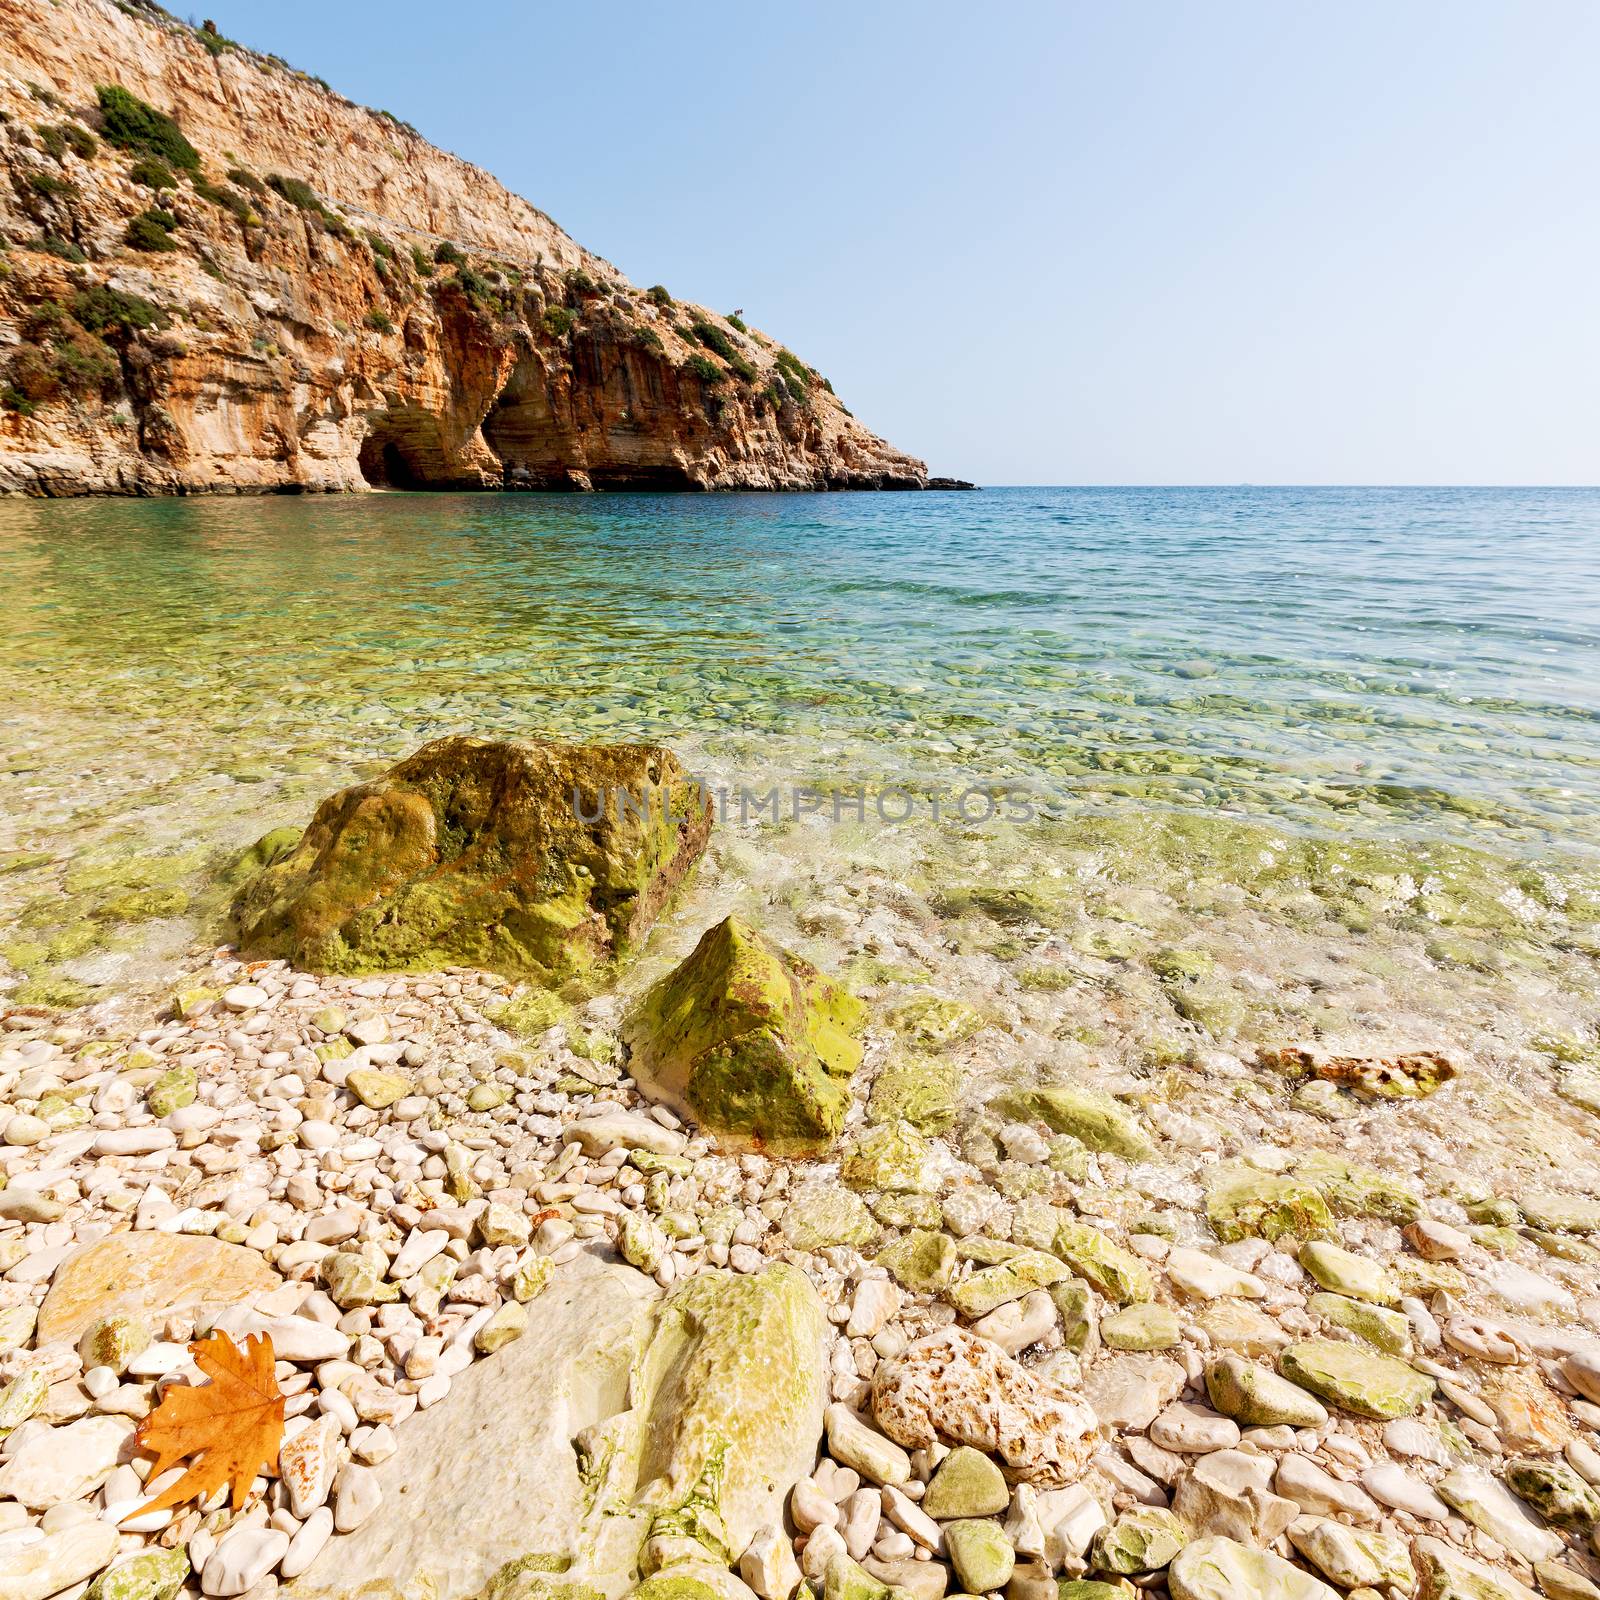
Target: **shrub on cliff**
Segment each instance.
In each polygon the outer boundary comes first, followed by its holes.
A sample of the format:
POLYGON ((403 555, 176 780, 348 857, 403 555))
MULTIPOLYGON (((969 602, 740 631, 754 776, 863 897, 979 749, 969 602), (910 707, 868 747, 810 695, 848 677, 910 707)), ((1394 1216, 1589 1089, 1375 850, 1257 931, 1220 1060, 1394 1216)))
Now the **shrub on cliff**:
POLYGON ((64 239, 56 235, 45 235, 38 241, 38 248, 59 258, 74 264, 81 264, 87 260, 85 253, 72 241, 64 239))
POLYGON ((267 186, 306 214, 320 221, 325 231, 344 237, 351 237, 351 231, 343 219, 329 208, 304 180, 272 172, 265 180, 267 186))
POLYGON ((76 197, 79 191, 76 185, 71 181, 46 172, 39 171, 29 174, 29 185, 34 192, 51 199, 68 199, 76 197))
POLYGON ((722 370, 706 356, 696 353, 689 357, 685 363, 685 369, 709 386, 721 383, 723 376, 722 370))
POLYGON ((165 162, 153 157, 143 157, 135 163, 129 172, 130 181, 156 191, 176 188, 176 179, 171 169, 165 162))
POLYGON ((113 331, 131 332, 153 327, 165 327, 167 320, 163 312, 153 303, 137 295, 118 290, 103 284, 94 284, 79 290, 70 303, 71 316, 86 330, 98 334, 113 331))
POLYGON ((412 246, 410 252, 413 265, 418 274, 424 278, 433 276, 435 269, 434 263, 420 247, 412 246))
POLYGON ((35 131, 41 144, 48 154, 58 161, 64 157, 67 147, 67 143, 63 129, 59 126, 37 125, 35 131))
POLYGON ((13 356, 8 376, 10 388, 32 404, 68 396, 86 396, 98 392, 121 372, 116 352, 57 302, 47 299, 34 308, 25 329, 29 341, 13 356))
POLYGON ((395 325, 390 317, 382 311, 374 309, 367 313, 364 320, 365 326, 370 330, 386 335, 395 332, 395 325))
POLYGON ((236 190, 213 183, 201 175, 192 179, 192 186, 196 194, 233 215, 242 223, 248 224, 256 219, 248 198, 236 190))
POLYGON ((575 325, 577 319, 574 313, 565 307, 551 306, 543 312, 542 323, 546 331, 554 337, 565 337, 575 325))
POLYGON ((262 180, 248 170, 238 167, 228 168, 226 175, 229 182, 259 198, 264 197, 267 192, 267 186, 262 180))
POLYGON ((176 168, 191 172, 200 170, 199 154, 182 133, 176 121, 118 85, 102 85, 97 88, 104 137, 112 144, 144 154, 160 157, 176 168))
POLYGON ((656 305, 665 308, 671 308, 674 303, 673 298, 669 292, 663 285, 658 284, 651 287, 648 291, 648 298, 656 305))
POLYGON ((178 225, 174 214, 151 207, 133 218, 125 234, 125 241, 133 249, 149 252, 173 251, 177 246, 171 235, 178 225))
POLYGON ((462 265, 466 263, 468 257, 456 246, 447 240, 442 242, 436 247, 433 258, 436 263, 442 265, 462 265))
POLYGON ((690 332, 696 340, 726 360, 730 360, 738 353, 733 343, 721 329, 697 318, 691 325, 690 332))
POLYGON ((748 332, 747 326, 740 316, 736 313, 727 315, 725 321, 739 332, 743 334, 748 332))

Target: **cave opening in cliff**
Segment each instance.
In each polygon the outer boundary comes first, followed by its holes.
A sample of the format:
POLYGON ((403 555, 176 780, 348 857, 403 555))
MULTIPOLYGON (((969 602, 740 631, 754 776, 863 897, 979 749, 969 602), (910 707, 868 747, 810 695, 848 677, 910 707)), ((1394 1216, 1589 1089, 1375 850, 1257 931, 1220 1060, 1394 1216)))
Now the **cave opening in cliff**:
POLYGON ((374 419, 358 453, 358 467, 369 488, 419 489, 446 485, 448 477, 437 421, 425 412, 390 412, 374 419))

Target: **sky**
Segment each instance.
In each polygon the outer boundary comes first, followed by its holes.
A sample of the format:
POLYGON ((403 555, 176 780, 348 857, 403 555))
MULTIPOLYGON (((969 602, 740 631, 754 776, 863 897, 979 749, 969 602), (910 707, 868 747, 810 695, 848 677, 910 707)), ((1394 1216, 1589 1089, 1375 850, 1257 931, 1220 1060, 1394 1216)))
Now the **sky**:
POLYGON ((463 10, 428 0, 209 0, 205 11, 229 37, 278 54, 489 170, 630 276, 727 312, 736 308, 822 371, 857 417, 940 472, 991 483, 1600 483, 1600 7, 1591 0, 1343 0, 1331 6, 1268 0, 960 0, 813 0, 802 6, 711 0, 614 0, 608 5, 481 0, 463 10))

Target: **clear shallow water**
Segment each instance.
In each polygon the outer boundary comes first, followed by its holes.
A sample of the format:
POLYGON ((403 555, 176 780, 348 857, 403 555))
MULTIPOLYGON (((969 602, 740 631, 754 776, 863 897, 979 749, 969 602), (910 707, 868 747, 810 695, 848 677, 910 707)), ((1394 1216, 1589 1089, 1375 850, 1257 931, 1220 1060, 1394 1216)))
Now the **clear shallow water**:
POLYGON ((165 914, 164 893, 206 853, 302 815, 310 799, 446 730, 668 740, 726 780, 906 781, 959 793, 970 781, 1030 785, 1062 816, 1201 812, 1253 820, 1299 837, 1456 847, 1543 865, 1593 857, 1600 829, 1600 490, 1010 490, 920 495, 605 497, 403 495, 0 504, 0 580, 9 599, 0 666, 6 716, 0 904, 44 930, 78 915, 131 855, 172 860, 132 885, 147 901, 95 912, 101 926, 165 914))

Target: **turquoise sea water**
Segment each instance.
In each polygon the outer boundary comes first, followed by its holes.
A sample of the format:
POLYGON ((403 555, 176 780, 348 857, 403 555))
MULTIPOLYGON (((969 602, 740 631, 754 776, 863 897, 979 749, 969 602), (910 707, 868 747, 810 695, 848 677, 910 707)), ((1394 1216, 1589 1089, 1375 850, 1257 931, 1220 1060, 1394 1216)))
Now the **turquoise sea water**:
POLYGON ((0 904, 49 940, 87 905, 103 928, 150 907, 205 852, 302 814, 312 798, 450 729, 671 741, 726 782, 1028 786, 1057 818, 1201 815, 1279 830, 1288 838, 1484 852, 1497 861, 1584 870, 1600 840, 1600 490, 1024 489, 959 494, 613 497, 407 495, 0 503, 0 578, 8 599, 0 672, 6 715, 0 904), (142 885, 148 902, 105 911, 106 882, 126 883, 118 864, 140 856, 169 862, 142 885))

